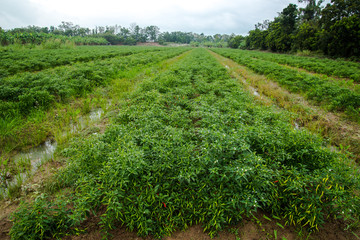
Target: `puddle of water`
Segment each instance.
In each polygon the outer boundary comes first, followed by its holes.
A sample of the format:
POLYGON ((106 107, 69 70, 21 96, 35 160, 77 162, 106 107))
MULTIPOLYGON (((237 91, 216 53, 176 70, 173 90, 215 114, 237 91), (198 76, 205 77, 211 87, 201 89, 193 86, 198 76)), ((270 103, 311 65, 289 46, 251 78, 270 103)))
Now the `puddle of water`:
POLYGON ((23 167, 27 166, 25 167, 29 170, 20 173, 12 177, 13 178, 2 179, 2 188, 0 188, 0 195, 7 196, 7 190, 14 186, 18 185, 18 183, 22 184, 28 177, 34 174, 41 165, 41 164, 50 159, 53 158, 57 145, 56 141, 46 140, 44 143, 27 151, 22 152, 16 155, 13 159, 17 164, 19 166, 23 165, 23 167))
MULTIPOLYGON (((20 182, 22 183, 29 177, 34 174, 41 165, 46 161, 52 158, 57 147, 57 142, 49 139, 42 144, 27 151, 22 152, 16 155, 12 160, 18 164, 16 165, 24 165, 30 168, 28 171, 20 173, 15 176, 11 178, 3 179, 7 177, 1 177, 0 191, 0 195, 7 196, 7 191, 10 187, 15 186, 20 182)), ((104 112, 102 108, 98 108, 91 111, 88 115, 83 117, 79 117, 77 121, 70 123, 71 133, 74 133, 85 128, 92 122, 100 120, 104 112)), ((67 136, 69 132, 65 132, 61 135, 67 136)))
POLYGON ((35 172, 40 165, 42 161, 52 158, 57 146, 57 144, 55 141, 47 140, 44 143, 39 146, 18 154, 14 157, 14 161, 17 163, 20 161, 28 160, 31 164, 31 172, 35 172))
POLYGON ((100 120, 102 115, 103 115, 104 111, 102 108, 98 108, 93 110, 85 117, 81 116, 79 117, 76 122, 71 121, 70 124, 70 132, 66 131, 63 132, 62 135, 64 137, 68 136, 67 135, 75 133, 83 129, 89 125, 89 123, 100 120))
POLYGON ((252 91, 253 95, 260 97, 260 95, 257 90, 258 89, 252 88, 254 87, 249 86, 249 89, 252 91))
POLYGON ((102 108, 97 108, 99 109, 96 109, 90 112, 89 117, 91 121, 101 120, 100 119, 101 117, 104 112, 102 108))

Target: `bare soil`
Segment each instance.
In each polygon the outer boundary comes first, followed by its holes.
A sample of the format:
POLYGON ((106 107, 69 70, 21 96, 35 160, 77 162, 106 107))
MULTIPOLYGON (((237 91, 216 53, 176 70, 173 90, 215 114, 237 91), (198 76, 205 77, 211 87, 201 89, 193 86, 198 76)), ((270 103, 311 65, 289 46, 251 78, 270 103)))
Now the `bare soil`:
POLYGON ((139 42, 135 45, 140 46, 153 46, 164 47, 161 45, 157 42, 139 42))
MULTIPOLYGON (((283 228, 279 225, 284 225, 283 221, 277 221, 275 218, 270 221, 264 218, 264 213, 260 211, 254 214, 254 217, 245 217, 242 222, 234 226, 230 226, 222 231, 213 239, 218 240, 245 240, 276 239, 299 240, 307 239, 312 240, 348 240, 357 239, 355 235, 350 231, 344 231, 345 226, 344 222, 338 221, 331 221, 325 224, 325 227, 318 232, 312 233, 309 238, 306 232, 299 233, 299 230, 291 226, 287 226, 283 228)), ((193 225, 187 229, 175 231, 172 235, 162 238, 165 240, 211 240, 208 234, 203 229, 201 225, 193 225)), ((85 233, 78 236, 68 236, 62 239, 67 240, 94 240, 101 239, 103 236, 101 229, 97 223, 99 222, 99 217, 92 217, 83 223, 81 227, 83 229, 87 229, 85 233)), ((109 239, 116 240, 156 240, 152 236, 140 237, 134 232, 129 232, 123 227, 119 227, 109 232, 111 233, 109 239)), ((359 231, 357 231, 356 235, 360 235, 359 231)), ((266 214, 265 215, 270 216, 270 214, 266 214)))

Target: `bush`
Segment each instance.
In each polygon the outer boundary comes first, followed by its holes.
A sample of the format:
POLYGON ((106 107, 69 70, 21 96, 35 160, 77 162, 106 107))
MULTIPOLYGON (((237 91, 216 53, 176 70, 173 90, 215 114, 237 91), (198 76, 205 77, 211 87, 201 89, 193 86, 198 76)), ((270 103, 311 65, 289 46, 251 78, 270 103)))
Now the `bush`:
POLYGON ((10 232, 11 239, 28 239, 35 240, 39 239, 58 238, 64 235, 72 227, 78 224, 81 219, 77 219, 71 216, 72 210, 68 207, 66 202, 58 200, 52 201, 45 196, 47 195, 39 195, 32 204, 26 203, 22 203, 19 208, 11 217, 11 221, 16 222, 10 232))

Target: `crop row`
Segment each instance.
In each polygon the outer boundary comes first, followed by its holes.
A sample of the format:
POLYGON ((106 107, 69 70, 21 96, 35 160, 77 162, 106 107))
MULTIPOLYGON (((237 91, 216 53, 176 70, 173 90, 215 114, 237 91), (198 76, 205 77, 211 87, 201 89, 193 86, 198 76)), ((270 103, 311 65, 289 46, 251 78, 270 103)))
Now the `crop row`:
POLYGON ((71 187, 74 191, 73 195, 51 201, 44 195, 39 196, 32 205, 24 204, 12 217, 14 224, 10 234, 15 239, 57 237, 73 229, 92 214, 99 214, 100 224, 105 232, 120 224, 142 235, 164 236, 200 222, 212 237, 229 224, 236 224, 246 215, 260 209, 285 218, 287 223, 317 229, 329 216, 346 217, 359 217, 359 197, 352 192, 359 187, 359 179, 352 168, 339 161, 350 161, 344 156, 325 148, 321 139, 304 130, 298 131, 293 129, 288 115, 273 108, 254 105, 254 98, 242 89, 239 83, 228 75, 225 69, 204 49, 196 49, 168 70, 144 82, 120 108, 114 124, 101 135, 94 135, 86 140, 78 141, 62 152, 68 159, 68 167, 56 175, 50 187, 71 187), (67 201, 71 203, 71 211, 67 207, 67 201))
POLYGON ((303 56, 298 56, 286 54, 277 54, 264 52, 254 51, 242 51, 242 55, 248 56, 279 63, 284 64, 295 67, 306 69, 306 70, 322 74, 329 76, 333 76, 345 78, 349 78, 353 80, 358 83, 360 83, 360 64, 355 62, 340 60, 334 60, 326 58, 307 57, 303 56))
POLYGON ((148 64, 157 62, 177 55, 187 50, 178 48, 167 48, 166 50, 154 52, 145 52, 124 57, 118 57, 104 60, 100 60, 84 63, 77 63, 70 66, 64 66, 35 73, 27 73, 18 74, 8 78, 0 79, 0 118, 11 118, 15 116, 29 114, 32 110, 37 109, 45 110, 49 108, 54 101, 63 101, 72 96, 80 96, 90 91, 96 86, 105 85, 109 81, 122 75, 127 69, 148 64))
POLYGON ((36 49, 30 49, 12 50, 2 51, 0 57, 0 78, 6 77, 18 73, 28 71, 32 72, 63 65, 72 64, 76 62, 84 62, 120 56, 130 55, 135 53, 153 51, 159 51, 164 49, 152 47, 144 47, 106 46, 100 46, 94 47, 83 46, 70 49, 52 49, 48 50, 36 49))
POLYGON ((320 104, 325 106, 331 110, 342 111, 346 112, 347 115, 357 121, 359 120, 360 112, 360 91, 358 87, 352 90, 342 85, 342 83, 336 81, 332 81, 309 74, 300 72, 296 70, 285 67, 273 62, 259 59, 255 59, 249 56, 243 51, 227 49, 214 49, 213 51, 225 57, 227 57, 242 65, 246 66, 258 73, 263 74, 275 81, 288 88, 290 91, 304 94, 307 98, 315 101, 320 104))

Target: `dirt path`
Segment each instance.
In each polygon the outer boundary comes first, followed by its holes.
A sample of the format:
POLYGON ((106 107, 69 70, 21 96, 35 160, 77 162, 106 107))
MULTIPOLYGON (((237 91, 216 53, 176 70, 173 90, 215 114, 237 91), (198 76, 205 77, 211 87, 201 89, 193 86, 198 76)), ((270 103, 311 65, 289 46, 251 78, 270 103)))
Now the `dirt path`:
MULTIPOLYGON (((259 211, 251 217, 244 217, 243 221, 236 225, 223 230, 213 239, 216 240, 250 240, 271 239, 302 240, 306 239, 313 240, 348 240, 357 239, 355 235, 350 231, 344 231, 345 223, 337 221, 328 222, 325 227, 318 232, 311 234, 309 238, 307 233, 291 226, 284 226, 284 222, 273 219, 270 221, 265 218, 272 215, 259 211)), ((162 238, 164 240, 211 240, 208 234, 204 232, 201 225, 194 225, 183 231, 176 231, 170 236, 162 238)), ((82 227, 87 228, 87 232, 78 236, 69 236, 64 238, 64 240, 97 240, 102 238, 101 230, 97 223, 99 221, 98 217, 93 219, 89 219, 82 227)), ((156 239, 150 236, 146 237, 140 237, 134 232, 129 232, 124 227, 120 227, 109 232, 112 235, 111 240, 154 240, 156 239)))
POLYGON ((311 104, 303 97, 301 95, 292 93, 284 89, 276 83, 267 79, 266 77, 255 73, 245 67, 238 64, 230 59, 223 57, 211 51, 211 53, 228 71, 232 76, 240 81, 246 89, 253 93, 259 101, 266 105, 270 105, 274 104, 296 114, 293 120, 294 127, 303 127, 315 133, 320 134, 325 138, 329 140, 330 144, 337 147, 344 148, 348 146, 348 151, 354 154, 353 158, 360 164, 360 128, 359 124, 345 120, 340 114, 328 112, 317 106, 311 104))

